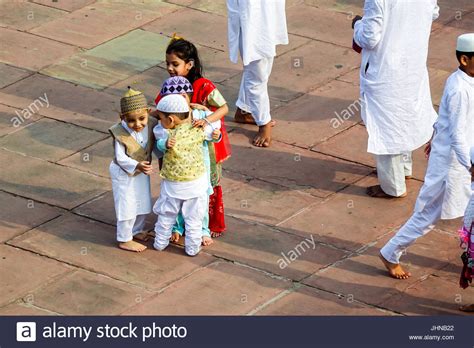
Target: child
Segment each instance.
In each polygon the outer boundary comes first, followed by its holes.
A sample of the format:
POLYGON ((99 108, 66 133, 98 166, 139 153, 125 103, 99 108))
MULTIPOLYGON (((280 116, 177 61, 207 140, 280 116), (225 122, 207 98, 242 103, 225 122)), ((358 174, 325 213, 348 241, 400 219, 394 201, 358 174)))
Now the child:
MULTIPOLYGON (((460 231, 462 246, 466 249, 462 256, 463 265, 460 281, 460 286, 464 289, 468 287, 472 280, 474 273, 474 234, 473 236, 474 228, 474 146, 471 150, 471 172, 472 178, 471 191, 471 198, 465 213, 463 223, 463 229, 460 231)), ((474 303, 469 305, 461 306, 459 310, 466 312, 474 312, 474 303)))
POLYGON ((130 88, 121 100, 121 122, 108 129, 114 140, 114 146, 115 156, 110 165, 110 171, 117 222, 117 240, 121 249, 136 252, 143 252, 147 247, 132 240, 136 237, 145 234, 143 231, 146 215, 151 212, 151 196, 149 175, 152 173, 151 156, 155 140, 152 131, 157 122, 155 119, 149 117, 146 99, 142 93, 130 88))
POLYGON ((432 230, 436 222, 440 219, 452 219, 463 216, 466 207, 471 195, 470 150, 474 143, 474 33, 459 36, 457 46, 457 57, 461 67, 448 78, 440 107, 438 119, 434 126, 434 135, 430 146, 428 146, 429 161, 424 183, 417 200, 414 214, 398 232, 380 251, 382 261, 392 277, 399 279, 407 279, 411 274, 403 270, 399 263, 399 259, 405 248, 411 245, 416 239, 432 230))
MULTIPOLYGON (((224 122, 224 117, 228 112, 228 107, 226 102, 222 95, 211 81, 202 76, 203 70, 197 49, 194 44, 186 40, 174 36, 167 48, 166 55, 167 70, 171 76, 179 76, 186 77, 191 83, 194 91, 191 100, 191 106, 198 104, 208 107, 213 113, 206 118, 210 123, 221 120, 221 127, 222 139, 219 143, 213 144, 209 144, 209 150, 211 163, 211 167, 215 169, 212 180, 213 190, 209 203, 209 227, 212 237, 218 237, 226 230, 222 192, 220 181, 222 173, 222 163, 230 157, 231 153, 230 145, 224 122)), ((206 124, 206 120, 201 120, 194 124, 198 127, 206 124)), ((162 95, 158 95, 155 101, 157 104, 162 95)))
POLYGON ((161 147, 166 151, 163 160, 163 165, 160 175, 162 179, 161 184, 160 196, 153 209, 158 218, 155 228, 155 240, 154 247, 158 250, 164 250, 169 244, 173 226, 179 213, 182 213, 186 228, 185 245, 185 252, 191 256, 197 255, 201 249, 203 217, 207 208, 206 204, 207 200, 208 177, 206 173, 202 145, 205 140, 210 141, 219 139, 221 134, 218 129, 206 134, 203 128, 194 128, 191 122, 191 114, 188 103, 181 95, 167 95, 161 99, 157 105, 157 109, 161 124, 167 130, 169 135, 165 147, 161 147))
MULTIPOLYGON (((191 84, 186 78, 179 76, 173 76, 164 81, 160 94, 161 97, 172 94, 178 94, 183 96, 189 104, 193 94, 193 89, 191 84)), ((206 169, 206 175, 208 179, 207 206, 209 205, 209 196, 213 194, 212 178, 216 176, 216 171, 215 164, 211 169, 211 163, 210 159, 208 142, 204 142, 203 147, 204 161, 206 169)), ((209 211, 207 208, 203 218, 202 235, 202 244, 207 247, 213 243, 209 228, 209 211)), ((194 108, 192 111, 192 121, 194 125, 199 120, 203 120, 206 122, 206 117, 212 114, 206 107, 198 104, 193 104, 194 108)), ((176 223, 173 228, 172 233, 171 242, 178 242, 185 230, 183 215, 179 213, 176 223)), ((161 136, 157 138, 158 150, 164 153, 166 150, 165 144, 168 138, 168 134, 164 131, 161 136)), ((204 127, 207 132, 212 133, 213 130, 221 128, 221 121, 207 123, 204 127)))

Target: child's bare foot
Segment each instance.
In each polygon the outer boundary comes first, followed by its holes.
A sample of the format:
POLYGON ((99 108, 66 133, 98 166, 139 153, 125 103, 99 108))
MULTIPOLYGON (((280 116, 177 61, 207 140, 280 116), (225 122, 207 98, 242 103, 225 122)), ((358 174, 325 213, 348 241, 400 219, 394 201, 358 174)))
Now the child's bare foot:
MULTIPOLYGON (((234 116, 234 122, 238 123, 251 124, 256 125, 255 119, 253 118, 252 114, 244 111, 239 108, 238 107, 234 116)), ((271 119, 270 123, 273 128, 276 125, 276 121, 271 119)))
POLYGON ((211 237, 213 238, 217 238, 223 235, 223 233, 221 232, 212 232, 211 230, 211 237))
POLYGON ((474 312, 474 304, 469 304, 471 305, 464 305, 460 307, 459 308, 460 311, 471 313, 474 312))
POLYGON ((271 144, 272 127, 270 123, 269 123, 263 126, 259 126, 259 130, 257 135, 256 136, 253 141, 253 145, 257 147, 269 147, 271 144))
POLYGON ((171 238, 170 237, 170 242, 174 243, 178 243, 180 239, 180 234, 177 232, 173 232, 171 238))
POLYGON ((367 187, 366 193, 370 196, 374 198, 403 198, 407 196, 407 192, 406 192, 400 196, 392 196, 385 193, 382 189, 380 185, 377 185, 373 186, 367 187))
POLYGON ((202 245, 205 246, 209 246, 213 244, 214 242, 211 237, 205 236, 203 236, 202 239, 202 245))
POLYGON ((388 261, 384 258, 382 254, 378 254, 381 260, 387 269, 391 277, 402 280, 403 279, 407 279, 411 276, 411 272, 405 272, 401 266, 400 264, 394 264, 388 261))
POLYGON ((135 252, 142 252, 148 248, 146 246, 136 242, 132 240, 132 241, 121 243, 119 243, 119 248, 125 250, 135 252))

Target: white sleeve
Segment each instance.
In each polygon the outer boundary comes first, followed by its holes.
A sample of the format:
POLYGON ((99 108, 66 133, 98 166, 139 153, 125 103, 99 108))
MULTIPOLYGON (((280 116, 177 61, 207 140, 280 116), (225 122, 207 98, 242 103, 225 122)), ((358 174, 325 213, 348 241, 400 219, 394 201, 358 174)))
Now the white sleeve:
POLYGON ((470 153, 470 147, 468 142, 466 133, 467 125, 467 121, 466 117, 468 114, 467 106, 468 104, 466 100, 464 100, 462 92, 458 92, 447 98, 447 106, 449 111, 451 141, 452 147, 460 163, 469 170, 471 168, 470 153))
POLYGON ((362 49, 374 49, 380 41, 382 37, 384 17, 383 8, 383 0, 366 0, 365 2, 363 19, 356 22, 354 29, 354 40, 362 49))
POLYGON ((119 166, 129 174, 133 174, 135 170, 138 163, 137 161, 133 159, 126 155, 125 151, 125 147, 117 141, 115 141, 115 157, 117 162, 119 166))

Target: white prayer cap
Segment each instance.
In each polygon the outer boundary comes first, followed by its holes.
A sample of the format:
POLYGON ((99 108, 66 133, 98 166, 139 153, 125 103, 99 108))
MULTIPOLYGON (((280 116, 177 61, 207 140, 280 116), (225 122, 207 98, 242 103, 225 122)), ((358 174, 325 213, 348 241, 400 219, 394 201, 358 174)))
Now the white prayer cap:
POLYGON ((169 113, 182 113, 189 112, 189 106, 186 99, 182 95, 176 94, 172 94, 163 97, 159 102, 156 107, 158 111, 169 113))
POLYGON ((467 53, 474 52, 474 33, 467 33, 469 34, 464 34, 458 37, 457 46, 457 51, 467 53))

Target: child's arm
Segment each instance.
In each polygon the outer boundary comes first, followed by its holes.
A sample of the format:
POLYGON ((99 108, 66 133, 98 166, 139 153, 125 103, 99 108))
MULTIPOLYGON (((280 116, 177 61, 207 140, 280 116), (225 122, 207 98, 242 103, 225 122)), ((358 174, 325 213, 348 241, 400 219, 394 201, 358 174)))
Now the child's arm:
POLYGON ((209 95, 207 99, 208 106, 212 106, 217 108, 211 115, 206 118, 212 123, 220 120, 225 117, 224 116, 228 114, 229 110, 227 103, 225 99, 217 88, 215 88, 209 95))
POLYGON ((452 146, 459 162, 469 170, 471 168, 470 153, 470 147, 467 141, 466 131, 467 129, 468 101, 464 99, 461 92, 457 91, 456 93, 449 97, 447 99, 450 121, 450 130, 452 146))
POLYGON ((152 166, 148 161, 139 162, 127 156, 125 151, 125 147, 117 141, 115 141, 115 158, 119 166, 126 172, 131 175, 134 174, 135 170, 138 170, 143 173, 147 175, 151 174, 152 170, 152 166))

